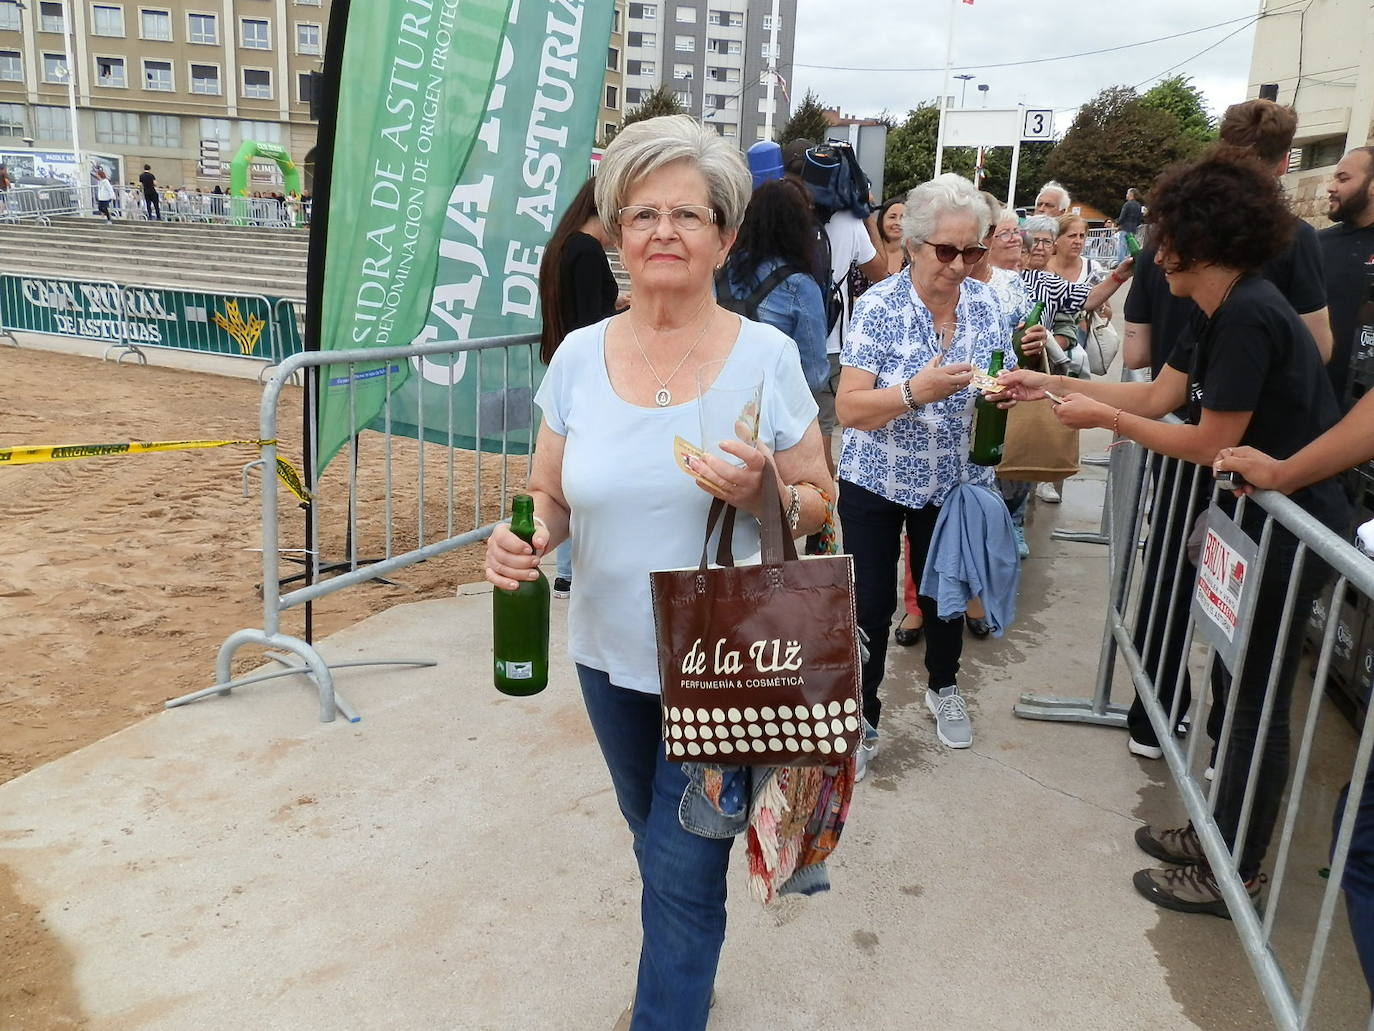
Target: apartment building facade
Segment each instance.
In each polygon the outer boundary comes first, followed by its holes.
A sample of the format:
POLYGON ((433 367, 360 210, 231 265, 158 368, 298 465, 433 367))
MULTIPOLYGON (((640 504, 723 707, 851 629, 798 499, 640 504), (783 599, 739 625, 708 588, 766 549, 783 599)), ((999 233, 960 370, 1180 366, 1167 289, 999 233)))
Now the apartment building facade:
MULTIPOLYGON (((209 190, 228 184, 228 162, 241 143, 249 140, 284 145, 302 168, 308 191, 317 126, 309 117, 310 73, 321 69, 330 0, 25 0, 0 0, 0 157, 15 175, 84 179, 71 155, 77 147, 90 163, 97 159, 127 183, 148 163, 162 184, 209 190), (76 144, 74 149, 72 100, 75 106, 76 144)), ((253 189, 272 190, 281 178, 271 163, 254 164, 253 189)))
POLYGON ((1316 4, 1284 10, 1280 8, 1262 17, 1256 26, 1247 96, 1257 96, 1266 83, 1277 87, 1277 101, 1295 108, 1299 119, 1292 164, 1284 180, 1299 214, 1320 226, 1328 224, 1324 188, 1336 164, 1347 150, 1374 142, 1374 35, 1370 29, 1366 0, 1323 0, 1316 4))
MULTIPOLYGON (((790 109, 786 86, 792 79, 797 0, 779 0, 775 52, 772 13, 773 0, 655 0, 624 3, 619 21, 623 31, 620 68, 614 72, 622 88, 616 93, 619 109, 603 108, 602 137, 614 114, 621 118, 659 84, 668 84, 687 111, 745 150, 765 137, 767 116, 767 78, 776 72, 773 106, 773 123, 775 130, 787 120, 790 109)), ((610 100, 611 73, 608 69, 606 100, 610 100)))

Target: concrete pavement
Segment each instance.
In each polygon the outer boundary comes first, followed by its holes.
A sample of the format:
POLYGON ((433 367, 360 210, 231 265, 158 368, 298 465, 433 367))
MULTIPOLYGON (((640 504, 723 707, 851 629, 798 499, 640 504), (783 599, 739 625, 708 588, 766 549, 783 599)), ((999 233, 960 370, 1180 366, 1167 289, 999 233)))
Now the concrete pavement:
MULTIPOLYGON (((189 1031, 203 1029, 608 1029, 630 998, 638 947, 637 884, 625 831, 567 662, 558 662, 546 693, 525 701, 499 696, 489 684, 489 596, 478 586, 449 599, 398 606, 324 642, 330 659, 432 657, 435 669, 341 670, 337 684, 364 716, 358 725, 316 723, 314 694, 304 682, 278 681, 161 714, 0 787, 0 859, 73 956, 75 982, 92 1031, 189 1031)), ((1100 640, 1106 579, 1103 549, 1049 541, 1051 524, 1095 527, 1104 471, 1085 468, 1059 508, 1036 508, 1017 624, 1004 640, 967 641, 962 685, 974 717, 975 747, 959 754, 940 747, 922 700, 921 648, 891 650, 881 753, 857 793, 827 894, 763 909, 748 896, 739 848, 731 878, 730 926, 711 1031, 853 1028, 954 1029, 1255 1029, 1270 1025, 1229 921, 1164 914, 1135 896, 1129 876, 1148 862, 1130 839, 1140 821, 1174 816, 1165 767, 1129 758, 1121 731, 1016 720, 1010 706, 1026 689, 1074 696, 1090 692, 1100 640)), ((1362 994, 1343 925, 1337 924, 1327 1027, 1345 1027, 1362 994)), ((562 650, 561 603, 556 603, 555 651, 562 650)))

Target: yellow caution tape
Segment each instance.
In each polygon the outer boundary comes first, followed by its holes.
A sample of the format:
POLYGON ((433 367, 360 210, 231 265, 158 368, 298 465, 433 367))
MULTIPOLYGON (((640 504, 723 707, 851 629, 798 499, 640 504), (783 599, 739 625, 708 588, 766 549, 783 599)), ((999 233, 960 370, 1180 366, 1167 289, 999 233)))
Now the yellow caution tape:
MULTIPOLYGON (((22 465, 91 458, 173 451, 216 448, 230 446, 260 447, 277 444, 276 440, 195 440, 189 441, 139 442, 0 448, 0 465, 22 465)), ((277 456, 276 463, 278 477, 303 504, 309 504, 311 498, 298 473, 286 459, 277 456)))

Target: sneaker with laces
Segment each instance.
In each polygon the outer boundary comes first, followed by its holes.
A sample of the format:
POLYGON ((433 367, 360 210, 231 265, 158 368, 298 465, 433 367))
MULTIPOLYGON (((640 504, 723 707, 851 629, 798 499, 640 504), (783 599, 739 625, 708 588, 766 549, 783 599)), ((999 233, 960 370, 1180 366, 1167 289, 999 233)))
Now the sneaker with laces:
POLYGON ((1144 758, 1154 760, 1160 759, 1163 754, 1162 748, 1157 743, 1153 745, 1137 741, 1134 737, 1128 737, 1128 751, 1132 754, 1144 758))
POLYGON ((926 697, 927 705, 935 718, 937 734, 940 741, 949 748, 967 748, 971 746, 972 738, 971 724, 963 701, 954 684, 938 690, 928 689, 926 697))
POLYGON ((1062 499, 1060 492, 1052 482, 1042 482, 1037 486, 1036 493, 1037 498, 1046 503, 1053 504, 1057 504, 1061 503, 1062 499))
MULTIPOLYGON (((1199 865, 1152 868, 1138 871, 1133 878, 1134 885, 1140 894, 1157 905, 1178 912, 1208 914, 1230 919, 1229 910, 1209 866, 1199 865)), ((1251 901, 1257 901, 1262 885, 1267 879, 1263 874, 1244 882, 1251 901)))
POLYGON ((570 578, 556 577, 552 589, 552 596, 557 599, 564 599, 569 598, 572 586, 572 582, 570 578))
POLYGON ((1166 863, 1182 865, 1206 864, 1206 857, 1194 828, 1190 823, 1182 828, 1158 829, 1145 825, 1137 828, 1134 835, 1137 845, 1147 854, 1166 863))
POLYGON ((1024 526, 1013 526, 1013 531, 1019 558, 1024 559, 1029 557, 1030 551, 1028 544, 1026 540, 1024 526))
POLYGON ((856 753, 856 764, 855 779, 856 783, 863 780, 866 774, 869 763, 877 756, 879 748, 879 738, 877 729, 872 727, 865 718, 863 724, 863 736, 856 753))

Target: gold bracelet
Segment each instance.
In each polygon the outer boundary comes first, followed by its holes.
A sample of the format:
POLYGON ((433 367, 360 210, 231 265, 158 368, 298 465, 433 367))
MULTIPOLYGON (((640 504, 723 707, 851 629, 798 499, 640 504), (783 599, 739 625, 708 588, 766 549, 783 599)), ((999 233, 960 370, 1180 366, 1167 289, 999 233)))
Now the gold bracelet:
POLYGON ((1115 412, 1113 424, 1113 431, 1114 437, 1120 437, 1119 422, 1123 410, 1118 408, 1115 412))

